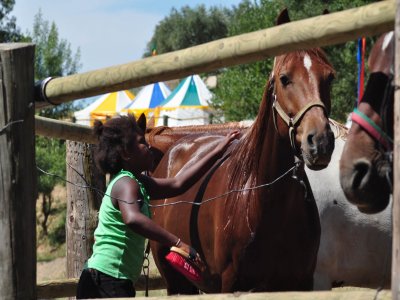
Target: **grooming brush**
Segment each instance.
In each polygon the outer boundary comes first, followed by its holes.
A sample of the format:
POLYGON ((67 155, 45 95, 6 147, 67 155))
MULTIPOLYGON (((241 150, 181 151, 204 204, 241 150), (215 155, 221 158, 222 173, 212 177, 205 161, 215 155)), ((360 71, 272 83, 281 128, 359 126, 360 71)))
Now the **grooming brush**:
POLYGON ((189 253, 177 247, 174 246, 170 248, 170 252, 165 257, 172 267, 183 275, 190 280, 196 282, 202 280, 201 273, 198 267, 194 263, 194 258, 196 257, 196 253, 194 250, 189 253))

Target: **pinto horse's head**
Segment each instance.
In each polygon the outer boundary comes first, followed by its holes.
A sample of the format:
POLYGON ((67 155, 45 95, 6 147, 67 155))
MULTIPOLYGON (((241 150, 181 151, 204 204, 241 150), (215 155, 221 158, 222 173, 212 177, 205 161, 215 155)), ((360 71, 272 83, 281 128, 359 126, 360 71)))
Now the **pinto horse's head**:
MULTIPOLYGON (((331 82, 334 78, 335 71, 320 48, 309 50, 297 51, 276 57, 270 80, 270 87, 274 110, 275 124, 281 137, 289 134, 292 147, 298 156, 302 156, 305 163, 310 169, 318 170, 326 167, 330 161, 334 146, 334 136, 330 128, 328 116, 330 112, 331 104, 330 96, 331 82)), ((277 25, 290 21, 287 10, 283 10, 278 18, 277 25)))
POLYGON ((392 175, 392 165, 391 158, 393 131, 393 104, 394 90, 392 85, 394 57, 394 35, 392 31, 381 36, 372 48, 368 61, 369 71, 371 72, 364 95, 358 107, 352 114, 352 124, 340 161, 340 182, 347 199, 358 207, 361 212, 368 213, 376 213, 385 209, 390 199, 392 175))

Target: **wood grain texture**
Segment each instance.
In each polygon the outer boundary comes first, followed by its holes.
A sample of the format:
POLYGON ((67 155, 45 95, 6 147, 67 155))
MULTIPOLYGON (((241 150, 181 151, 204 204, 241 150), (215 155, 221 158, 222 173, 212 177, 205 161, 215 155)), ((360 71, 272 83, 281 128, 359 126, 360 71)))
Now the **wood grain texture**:
POLYGON ((97 225, 97 217, 104 191, 105 191, 105 176, 101 174, 95 166, 93 159, 93 146, 85 143, 71 141, 67 141, 67 158, 66 156, 67 168, 67 198, 66 243, 67 249, 67 275, 69 278, 74 277, 79 277, 85 263, 92 253, 92 248, 94 241, 94 231, 97 225), (83 186, 90 186, 96 189, 83 188, 83 186))
POLYGON ((32 102, 34 95, 34 80, 33 73, 34 46, 30 44, 0 44, 0 51, 0 242, 0 299, 36 299, 36 223, 35 204, 37 197, 35 154, 34 113, 34 106, 32 102))
MULTIPOLYGON (((230 66, 258 61, 280 54, 296 50, 337 44, 356 39, 361 36, 373 36, 393 29, 395 13, 395 0, 388 0, 352 9, 293 22, 249 33, 222 39, 181 50, 151 57, 125 64, 50 80, 46 85, 45 93, 51 102, 58 104, 95 95, 141 86, 151 83, 179 78, 197 73, 207 72, 230 66)), ((37 108, 49 105, 37 99, 37 108)))
POLYGON ((38 116, 35 116, 35 133, 38 135, 59 139, 65 140, 78 141, 93 144, 97 143, 97 138, 93 135, 91 127, 83 125, 57 120, 52 119, 38 116))

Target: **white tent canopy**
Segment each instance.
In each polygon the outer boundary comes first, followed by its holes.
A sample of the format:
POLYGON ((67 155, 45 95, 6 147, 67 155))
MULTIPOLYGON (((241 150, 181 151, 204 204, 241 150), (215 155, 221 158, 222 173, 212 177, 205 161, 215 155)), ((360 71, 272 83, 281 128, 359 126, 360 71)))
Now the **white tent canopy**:
POLYGON ((129 113, 134 113, 138 117, 141 113, 145 113, 147 116, 150 112, 152 113, 154 108, 160 105, 171 93, 170 89, 163 82, 153 83, 154 84, 147 85, 141 89, 135 98, 135 101, 131 102, 127 107, 125 107, 123 111, 129 113))
POLYGON ((209 106, 211 100, 213 96, 204 83, 198 75, 193 75, 184 79, 164 102, 157 108, 156 107, 154 115, 156 118, 156 122, 157 126, 165 125, 172 126, 199 125, 209 124, 210 115, 212 112, 209 106), (164 124, 166 119, 168 120, 168 124, 164 124))

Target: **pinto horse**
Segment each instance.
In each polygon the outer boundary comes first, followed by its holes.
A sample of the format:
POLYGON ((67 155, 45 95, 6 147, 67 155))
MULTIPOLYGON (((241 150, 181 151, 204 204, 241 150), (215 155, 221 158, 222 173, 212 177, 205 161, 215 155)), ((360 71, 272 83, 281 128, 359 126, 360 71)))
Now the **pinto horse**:
POLYGON ((381 36, 374 45, 371 51, 368 62, 370 75, 364 95, 359 105, 352 114, 352 125, 340 161, 340 182, 343 190, 348 200, 357 206, 360 211, 366 213, 376 213, 382 211, 388 204, 390 199, 392 180, 392 170, 393 124, 394 88, 392 84, 394 57, 394 33, 390 32, 381 36))
MULTIPOLYGON (((256 121, 200 181, 180 197, 165 200, 157 207, 152 208, 153 220, 197 249, 206 266, 202 282, 191 282, 171 268, 164 258, 170 249, 152 241, 152 252, 161 274, 166 281, 169 294, 192 294, 201 290, 208 293, 246 291, 311 290, 313 286, 313 277, 320 237, 320 227, 317 207, 310 191, 303 163, 312 169, 322 169, 328 165, 334 146, 334 137, 329 125, 328 115, 330 108, 330 84, 335 72, 320 48, 290 53, 276 57, 273 72, 267 84, 256 121), (194 201, 192 205, 173 205, 178 201, 194 201)), ((205 154, 220 140, 222 136, 195 134, 183 137, 164 155, 154 173, 154 177, 173 177, 183 168, 205 154)), ((285 10, 278 18, 278 25, 289 19, 285 10)))

